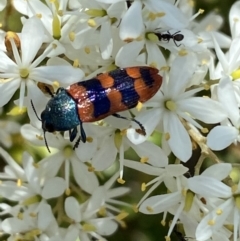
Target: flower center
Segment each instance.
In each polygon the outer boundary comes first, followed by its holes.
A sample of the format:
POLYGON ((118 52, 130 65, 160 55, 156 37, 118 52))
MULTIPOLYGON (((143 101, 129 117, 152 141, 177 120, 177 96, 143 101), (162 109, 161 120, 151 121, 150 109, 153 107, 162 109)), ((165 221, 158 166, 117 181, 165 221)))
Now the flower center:
POLYGON ((175 111, 177 108, 177 106, 175 102, 171 100, 169 100, 165 102, 165 106, 168 110, 173 111, 175 111))
POLYGON ((159 40, 156 34, 155 34, 151 32, 147 32, 145 35, 145 38, 148 40, 150 40, 154 42, 159 42, 159 40))
POLYGON ((29 75, 29 70, 24 68, 22 69, 20 69, 20 74, 21 78, 27 79, 29 75))
POLYGON ((67 145, 64 149, 63 151, 65 158, 68 158, 72 156, 73 152, 72 146, 71 145, 67 145))

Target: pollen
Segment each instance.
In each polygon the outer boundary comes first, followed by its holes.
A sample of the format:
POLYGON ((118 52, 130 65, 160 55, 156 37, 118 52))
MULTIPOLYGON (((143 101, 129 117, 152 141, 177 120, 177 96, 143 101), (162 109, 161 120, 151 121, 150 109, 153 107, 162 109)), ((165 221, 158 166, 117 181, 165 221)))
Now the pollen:
POLYGON ((170 138, 170 133, 165 133, 165 139, 167 142, 170 138))
POLYGON ((85 47, 84 50, 86 54, 90 54, 91 51, 89 47, 85 47))
POLYGON ((92 143, 93 142, 93 138, 89 136, 86 138, 86 140, 88 143, 92 143))
POLYGON ((223 212, 223 210, 221 209, 217 209, 216 212, 217 215, 221 215, 223 212))
POLYGON ((208 223, 209 226, 211 226, 215 225, 215 220, 209 220, 208 223))
POLYGON ((141 187, 141 191, 144 192, 146 189, 146 183, 142 183, 141 187))
POLYGON ((152 207, 148 206, 146 208, 149 213, 153 213, 153 211, 154 211, 152 207))
POLYGON ((186 56, 188 54, 187 50, 183 49, 181 49, 178 53, 179 56, 186 56))
POLYGON ((89 26, 93 28, 97 26, 97 24, 95 20, 93 19, 89 19, 87 22, 89 26))
POLYGON ((42 18, 42 14, 41 13, 37 13, 35 16, 40 19, 42 18))
POLYGON ((164 220, 162 220, 161 223, 162 226, 165 226, 166 225, 166 221, 164 220))
POLYGON ((89 172, 94 172, 95 170, 96 169, 92 166, 89 166, 88 169, 89 172))
POLYGON ((121 213, 116 216, 116 220, 120 221, 121 220, 122 220, 128 216, 130 214, 124 211, 121 212, 121 213))
POLYGON ((148 16, 148 20, 153 21, 156 19, 156 14, 152 12, 150 12, 148 16))
POLYGON ((169 236, 165 236, 165 240, 167 241, 171 241, 171 238, 169 236))
POLYGON ((18 187, 22 186, 22 180, 20 179, 17 180, 17 185, 18 187))
POLYGON ((177 106, 175 102, 171 100, 169 100, 165 102, 165 106, 168 110, 173 111, 175 111, 177 108, 177 106))
POLYGON ((140 111, 142 109, 143 105, 141 102, 138 102, 137 106, 136 107, 137 111, 140 111))
POLYGON ((12 116, 16 116, 21 115, 25 113, 26 113, 27 109, 28 108, 24 107, 20 108, 19 106, 16 106, 12 108, 7 114, 7 115, 12 116))
POLYGON ((43 140, 43 137, 39 135, 36 135, 36 138, 39 140, 43 140))
POLYGON ((71 189, 69 188, 68 187, 65 191, 65 195, 68 196, 70 196, 71 192, 71 189))
POLYGON ((124 184, 126 181, 121 178, 118 178, 117 181, 119 184, 124 184))
POLYGON ((235 70, 234 72, 232 72, 231 76, 233 79, 234 80, 239 79, 240 77, 240 69, 235 70))
POLYGON ((54 81, 53 84, 54 88, 59 88, 60 86, 58 81, 54 81))
POLYGON ((136 213, 140 212, 139 211, 139 210, 136 204, 132 206, 133 211, 136 213))
POLYGON ((142 157, 140 160, 141 163, 147 163, 149 159, 148 157, 142 157))
POLYGON ((203 9, 199 9, 198 13, 201 14, 203 14, 205 10, 203 9))
POLYGON ((69 38, 72 43, 74 41, 76 36, 75 33, 76 32, 71 31, 69 34, 69 38))
POLYGON ((207 133, 209 132, 208 128, 203 128, 202 127, 201 132, 206 134, 207 133))

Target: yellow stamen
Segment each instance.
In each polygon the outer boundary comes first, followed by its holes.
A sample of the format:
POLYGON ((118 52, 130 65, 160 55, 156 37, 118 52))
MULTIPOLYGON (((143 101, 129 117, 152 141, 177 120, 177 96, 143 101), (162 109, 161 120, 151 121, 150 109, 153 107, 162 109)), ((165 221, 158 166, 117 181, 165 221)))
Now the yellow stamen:
POLYGON ((118 178, 117 181, 119 184, 124 184, 125 182, 126 181, 121 178, 118 178))

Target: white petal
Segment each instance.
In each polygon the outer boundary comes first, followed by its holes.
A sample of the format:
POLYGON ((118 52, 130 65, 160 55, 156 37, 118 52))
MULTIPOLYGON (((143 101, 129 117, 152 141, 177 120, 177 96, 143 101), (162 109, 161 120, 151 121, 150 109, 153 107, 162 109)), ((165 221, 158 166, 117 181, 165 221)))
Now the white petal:
POLYGON ((180 203, 179 202, 181 198, 181 193, 177 192, 173 193, 154 196, 147 199, 140 205, 139 210, 141 213, 148 214, 157 214, 166 211, 178 203, 180 203))
POLYGON ((109 59, 112 53, 113 45, 113 40, 111 34, 111 28, 110 23, 109 21, 105 21, 101 26, 100 35, 100 49, 102 56, 103 59, 109 59))
POLYGON ((218 231, 222 226, 226 220, 226 219, 229 215, 233 205, 233 200, 231 199, 229 199, 226 201, 218 207, 213 210, 202 219, 199 224, 196 230, 196 239, 199 241, 203 241, 207 240, 212 236, 213 232, 218 231), (214 225, 210 225, 209 222, 209 220, 211 220, 215 222, 214 225), (219 210, 224 211, 219 215, 217 214, 219 210))
POLYGON ((38 67, 34 69, 31 73, 31 78, 37 81, 44 82, 41 80, 46 80, 57 81, 63 85, 65 88, 69 85, 82 80, 84 76, 84 75, 83 71, 78 68, 75 68, 71 66, 41 66, 43 67, 38 67))
POLYGON ((43 203, 42 205, 41 203, 41 209, 40 209, 37 217, 38 221, 38 228, 41 230, 46 230, 51 224, 51 229, 53 232, 54 224, 53 226, 53 221, 55 221, 55 219, 52 212, 51 206, 47 204, 43 203))
POLYGON ((240 6, 240 2, 238 1, 236 1, 232 6, 230 11, 229 14, 229 21, 231 30, 231 34, 233 39, 239 36, 240 36, 240 28, 239 21, 237 21, 235 20, 239 18, 240 6))
POLYGON ((118 225, 115 221, 111 220, 109 220, 102 218, 97 219, 88 221, 97 228, 97 232, 101 235, 108 236, 106 235, 110 235, 116 231, 118 227, 118 225))
POLYGON ((64 179, 59 177, 53 177, 55 178, 48 179, 45 184, 42 191, 42 196, 46 199, 54 198, 57 197, 61 196, 64 192, 66 188, 66 183, 64 179))
POLYGON ((88 193, 92 193, 98 186, 98 180, 94 172, 89 172, 88 167, 84 164, 82 163, 78 160, 74 158, 73 157, 71 161, 74 177, 76 181, 81 188, 88 193))
POLYGON ((147 141, 143 143, 132 147, 136 152, 139 156, 141 158, 148 158, 148 160, 147 162, 153 166, 158 167, 163 167, 167 166, 168 162, 168 158, 161 148, 156 145, 155 144, 148 141, 147 141))
POLYGON ((22 220, 15 218, 5 218, 1 224, 1 227, 5 233, 13 234, 13 235, 20 232, 20 233, 23 232, 28 231, 28 227, 29 228, 27 224, 24 220, 22 220))
POLYGON ((231 196, 232 192, 231 193, 231 188, 226 185, 220 181, 214 178, 205 176, 196 176, 192 178, 190 178, 188 179, 188 183, 189 187, 192 191, 205 197, 215 197, 226 198, 230 196, 231 196))
POLYGON ((20 79, 16 79, 8 82, 2 83, 0 83, 0 91, 1 95, 0 102, 0 107, 4 106, 7 102, 8 103, 11 98, 16 91, 20 84, 20 79))
POLYGON ((149 41, 147 41, 146 44, 146 49, 148 54, 147 61, 147 65, 152 66, 157 66, 155 67, 159 69, 163 66, 166 66, 166 62, 165 58, 163 54, 160 50, 158 46, 154 43, 152 43, 149 41))
POLYGON ((139 129, 139 126, 134 122, 132 122, 132 124, 133 128, 128 128, 127 132, 127 136, 130 141, 134 144, 136 145, 144 142, 153 132, 157 125, 160 121, 160 118, 162 114, 162 110, 158 109, 152 109, 141 113, 136 117, 134 118, 137 120, 144 126, 146 132, 146 136, 139 134, 136 132, 136 128, 139 129))
POLYGON ((167 26, 170 28, 181 29, 186 27, 189 23, 189 21, 184 13, 180 11, 180 9, 176 7, 176 6, 169 2, 164 1, 148 0, 149 1, 144 1, 144 4, 153 12, 161 12, 165 13, 165 16, 161 17, 161 21, 167 26))
POLYGON ((232 169, 232 165, 229 163, 217 163, 219 164, 215 164, 209 167, 201 173, 201 176, 206 176, 214 178, 218 180, 222 180, 228 176, 232 169))
POLYGON ((7 1, 6 0, 2 0, 0 4, 0 11, 2 11, 6 6, 7 1))
POLYGON ((221 150, 227 147, 232 143, 234 142, 238 135, 238 131, 235 127, 227 126, 215 126, 210 132, 207 137, 207 145, 213 150, 221 150))
POLYGON ((189 113, 195 118, 209 124, 221 122, 223 120, 227 118, 226 111, 225 113, 224 109, 220 103, 209 98, 197 97, 193 97, 184 100, 178 101, 178 107, 183 111, 185 111, 189 113))
POLYGON ((221 103, 225 108, 231 121, 232 121, 233 125, 237 125, 239 118, 239 111, 237 101, 235 97, 233 85, 233 83, 229 76, 227 76, 221 78, 218 86, 218 98, 221 103))
POLYGON ((118 52, 115 59, 116 65, 122 68, 136 65, 140 65, 139 64, 136 60, 136 59, 138 56, 144 45, 144 42, 142 41, 134 41, 132 42, 127 44, 122 47, 118 52))
POLYGON ((117 154, 117 149, 114 143, 114 141, 112 137, 105 137, 103 140, 102 144, 95 153, 92 159, 92 165, 96 170, 97 171, 102 171, 106 169, 113 164, 116 158, 117 154))
POLYGON ((76 222, 80 222, 81 220, 81 215, 78 201, 73 197, 68 197, 65 201, 65 211, 68 217, 70 217, 72 219, 76 222))
POLYGON ((121 22, 119 35, 122 40, 136 39, 137 38, 143 33, 144 29, 143 21, 142 16, 142 5, 140 1, 134 1, 131 5, 127 12, 125 14, 121 22))
POLYGON ((21 39, 21 47, 22 59, 22 63, 24 66, 27 65, 33 60, 41 46, 43 41, 44 33, 43 27, 41 21, 37 18, 33 17, 33 18, 28 19, 25 23, 22 30, 21 39))
POLYGON ((127 160, 125 158, 124 162, 124 166, 134 169, 147 174, 149 175, 153 175, 157 176, 161 175, 164 171, 164 169, 153 167, 149 165, 145 164, 135 161, 127 160))
POLYGON ((175 156, 177 156, 181 161, 185 162, 191 157, 192 151, 192 146, 190 138, 187 132, 178 118, 174 113, 169 113, 164 115, 164 123, 163 121, 164 127, 164 132, 170 134, 170 138, 168 141, 170 147, 175 156))
POLYGON ((196 56, 192 54, 190 54, 180 57, 179 56, 175 58, 172 64, 172 67, 169 74, 169 78, 168 89, 169 93, 163 93, 170 97, 175 98, 180 94, 184 92, 186 87, 190 81, 191 76, 192 77, 197 65, 197 61, 196 56))

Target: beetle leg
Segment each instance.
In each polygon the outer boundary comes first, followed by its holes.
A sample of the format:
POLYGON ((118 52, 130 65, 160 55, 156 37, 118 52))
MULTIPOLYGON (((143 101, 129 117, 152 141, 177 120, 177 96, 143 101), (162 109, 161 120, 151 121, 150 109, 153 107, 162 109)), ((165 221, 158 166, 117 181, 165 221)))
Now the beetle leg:
POLYGON ((86 134, 83 127, 81 120, 80 122, 80 129, 82 142, 85 143, 86 141, 86 134))
POLYGON ((137 120, 133 118, 128 118, 120 115, 116 113, 111 115, 114 116, 114 117, 123 119, 133 121, 139 125, 140 129, 136 129, 136 132, 145 136, 146 134, 146 132, 144 126, 137 120))
POLYGON ((69 135, 71 143, 76 137, 77 133, 77 127, 74 128, 70 130, 69 131, 69 135))

